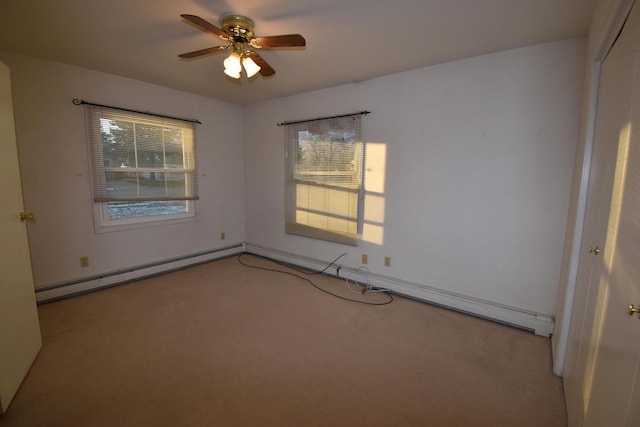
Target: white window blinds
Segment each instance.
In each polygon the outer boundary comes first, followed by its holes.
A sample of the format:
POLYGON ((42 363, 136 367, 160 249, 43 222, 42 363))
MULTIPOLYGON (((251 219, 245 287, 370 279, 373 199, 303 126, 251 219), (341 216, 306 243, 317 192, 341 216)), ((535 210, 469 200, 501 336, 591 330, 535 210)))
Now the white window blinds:
POLYGON ((151 201, 198 200, 195 150, 195 125, 191 123, 139 113, 125 111, 99 106, 87 105, 87 114, 91 159, 94 202, 151 201))
POLYGON ((287 163, 286 171, 285 226, 286 233, 351 245, 355 246, 361 229, 362 186, 363 178, 363 144, 361 140, 361 123, 362 115, 358 114, 349 116, 316 120, 286 125, 287 163))

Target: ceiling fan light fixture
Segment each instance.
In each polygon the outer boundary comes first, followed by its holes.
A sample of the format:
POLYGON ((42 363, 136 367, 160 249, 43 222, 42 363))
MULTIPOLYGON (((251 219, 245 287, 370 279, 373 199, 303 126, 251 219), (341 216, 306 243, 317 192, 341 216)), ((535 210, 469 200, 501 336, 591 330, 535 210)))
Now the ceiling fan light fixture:
POLYGON ((264 77, 274 76, 275 70, 253 49, 267 49, 293 47, 305 47, 306 43, 304 37, 299 34, 286 34, 262 37, 255 37, 254 30, 254 21, 246 16, 233 14, 224 15, 221 20, 221 29, 196 15, 180 14, 183 19, 201 30, 217 37, 228 44, 224 46, 217 46, 177 55, 183 59, 192 59, 226 51, 231 48, 232 52, 224 62, 224 71, 226 75, 235 79, 240 79, 243 65, 248 78, 253 78, 258 72, 264 77))
POLYGON ((241 70, 241 64, 240 55, 234 51, 229 56, 224 62, 224 73, 230 77, 237 79, 241 78, 240 74, 241 70))
POLYGON ((241 76, 240 72, 235 72, 225 68, 224 73, 228 76, 235 79, 240 79, 241 77, 241 76))
POLYGON ((253 60, 253 59, 247 56, 246 56, 242 58, 242 64, 244 68, 248 78, 252 78, 254 76, 261 70, 261 67, 256 64, 253 60))

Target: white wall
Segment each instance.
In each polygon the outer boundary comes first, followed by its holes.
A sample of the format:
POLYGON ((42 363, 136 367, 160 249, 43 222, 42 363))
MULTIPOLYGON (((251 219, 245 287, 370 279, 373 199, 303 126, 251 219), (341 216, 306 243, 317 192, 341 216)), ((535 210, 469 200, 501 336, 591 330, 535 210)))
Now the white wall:
POLYGON ((375 273, 537 313, 552 314, 555 306, 578 125, 586 41, 579 38, 501 52, 247 106, 244 114, 246 234, 248 243, 329 262, 345 251, 344 266, 360 267, 360 254, 369 254, 369 270, 375 273), (361 111, 372 111, 364 120, 364 132, 370 156, 365 214, 365 232, 358 248, 284 235, 284 128, 275 126, 278 122, 361 111), (383 267, 384 256, 391 256, 391 267, 383 267))
POLYGON ((16 120, 26 209, 35 213, 38 223, 28 226, 37 288, 244 242, 327 261, 347 252, 342 264, 358 267, 361 253, 369 254, 369 269, 375 273, 537 313, 552 314, 554 310, 577 132, 586 40, 573 39, 492 54, 243 107, 120 77, 1 51, 0 58, 12 68, 16 120), (201 120, 197 130, 201 198, 196 221, 175 225, 96 234, 93 229, 83 109, 72 104, 72 98, 201 120), (277 122, 364 110, 372 111, 364 120, 365 138, 369 147, 365 232, 358 248, 284 235, 284 129, 276 126, 277 122), (90 268, 79 267, 79 256, 90 256, 90 268), (392 267, 383 267, 383 256, 392 256, 392 267), (226 232, 227 240, 219 240, 220 231, 226 232))
POLYGON ((10 66, 13 80, 16 128, 26 209, 36 215, 37 223, 28 227, 35 283, 38 288, 130 267, 134 267, 244 242, 244 211, 242 107, 203 97, 116 76, 1 51, 0 59, 10 66), (200 199, 197 203, 197 216, 194 221, 173 225, 95 234, 93 224, 84 115, 83 107, 72 105, 73 97, 92 102, 187 118, 197 118, 203 123, 196 128, 200 199), (89 256, 89 268, 80 268, 79 256, 89 256), (221 242, 219 235, 224 230, 227 239, 221 242))

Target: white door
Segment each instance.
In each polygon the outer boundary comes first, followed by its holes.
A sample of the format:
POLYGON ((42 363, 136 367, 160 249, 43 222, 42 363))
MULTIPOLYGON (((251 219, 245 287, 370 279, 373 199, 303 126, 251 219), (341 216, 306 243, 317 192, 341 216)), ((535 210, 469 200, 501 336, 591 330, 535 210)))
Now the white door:
POLYGON ((0 252, 0 414, 5 413, 17 390, 32 364, 41 346, 41 336, 35 300, 35 295, 29 250, 27 238, 26 223, 20 220, 23 204, 15 132, 9 68, 0 62, 0 233, 1 237, 0 252))
POLYGON ((564 381, 567 409, 571 426, 581 425, 591 399, 591 382, 595 351, 600 332, 598 311, 603 305, 605 287, 601 286, 601 274, 605 269, 603 252, 607 235, 607 224, 610 214, 615 176, 618 150, 628 128, 634 76, 634 37, 630 35, 631 27, 626 26, 623 34, 615 43, 602 65, 599 87, 599 93, 594 142, 589 179, 589 188, 577 280, 566 359, 564 381))
MULTIPOLYGON (((585 413, 585 425, 640 426, 640 419, 634 417, 639 408, 632 408, 632 401, 638 401, 638 369, 640 361, 640 318, 637 314, 628 312, 631 303, 640 310, 640 52, 640 6, 635 6, 625 27, 633 41, 634 79, 631 89, 632 99, 628 123, 620 130, 613 189, 603 256, 604 269, 600 272, 599 283, 602 301, 595 324, 599 331, 591 365, 587 367, 591 373, 591 398, 585 413)), ((627 35, 623 32, 621 39, 627 35)))
POLYGON ((602 65, 602 71, 589 195, 578 284, 570 335, 578 343, 570 345, 566 386, 568 412, 571 425, 598 426, 640 426, 638 403, 640 399, 638 376, 640 352, 640 319, 629 315, 629 304, 640 305, 640 53, 640 6, 635 6, 620 36, 602 65))

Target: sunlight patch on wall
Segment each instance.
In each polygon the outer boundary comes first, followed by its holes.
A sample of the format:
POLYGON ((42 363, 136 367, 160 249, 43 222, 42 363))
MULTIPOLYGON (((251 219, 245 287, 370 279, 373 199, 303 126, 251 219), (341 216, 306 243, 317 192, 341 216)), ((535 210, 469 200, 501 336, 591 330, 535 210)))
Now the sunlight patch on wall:
POLYGON ((376 223, 383 224, 385 215, 385 198, 379 195, 368 193, 367 192, 365 200, 365 204, 364 219, 365 223, 376 223))
POLYGON ((365 173, 365 188, 367 193, 372 192, 382 194, 384 194, 385 188, 386 157, 387 151, 387 146, 383 143, 374 143, 368 142, 366 146, 365 173))
POLYGON ((371 243, 377 244, 382 246, 384 241, 384 227, 382 226, 372 224, 364 223, 363 226, 363 235, 362 240, 371 243))
POLYGON ((379 245, 383 245, 384 241, 384 228, 386 200, 384 195, 385 191, 386 160, 387 154, 387 145, 383 143, 370 143, 366 143, 365 175, 364 179, 365 185, 364 216, 363 220, 362 240, 371 243, 379 245))

